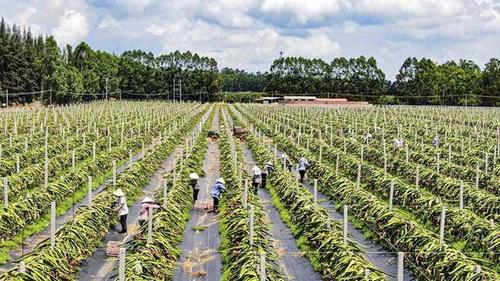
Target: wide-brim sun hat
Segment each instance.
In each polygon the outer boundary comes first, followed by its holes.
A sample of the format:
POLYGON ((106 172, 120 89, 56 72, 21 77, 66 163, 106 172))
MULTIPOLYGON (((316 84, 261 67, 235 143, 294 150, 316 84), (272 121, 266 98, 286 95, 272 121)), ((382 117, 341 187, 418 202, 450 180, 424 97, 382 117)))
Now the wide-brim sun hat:
POLYGON ((255 175, 259 175, 261 174, 261 170, 256 166, 255 165, 252 169, 252 170, 254 174, 255 175))
POLYGON ((154 200, 151 198, 146 196, 141 202, 142 203, 154 203, 154 200))
POLYGON ((219 183, 225 184, 225 182, 223 178, 220 178, 215 181, 219 183))
POLYGON ((116 190, 112 193, 116 196, 125 196, 124 192, 120 189, 116 190))
POLYGON ((189 178, 194 179, 199 179, 199 176, 195 173, 191 173, 189 176, 189 178))

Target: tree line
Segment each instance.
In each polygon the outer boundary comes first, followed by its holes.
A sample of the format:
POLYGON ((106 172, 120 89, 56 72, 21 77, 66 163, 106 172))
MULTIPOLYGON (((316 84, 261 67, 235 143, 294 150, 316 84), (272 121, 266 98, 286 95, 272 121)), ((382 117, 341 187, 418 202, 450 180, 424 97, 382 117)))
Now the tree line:
POLYGON ((278 94, 293 95, 309 94, 334 97, 344 97, 354 100, 367 100, 377 103, 431 105, 476 105, 491 106, 500 105, 500 59, 492 58, 483 69, 470 60, 450 61, 440 64, 426 58, 409 58, 405 60, 398 73, 394 82, 387 81, 384 73, 377 65, 377 61, 372 57, 368 58, 360 57, 347 59, 343 57, 334 59, 329 64, 320 59, 311 59, 291 57, 277 59, 273 63, 270 71, 267 75, 269 82, 265 91, 278 94))
POLYGON ((22 29, 15 25, 9 27, 2 18, 0 22, 0 91, 6 97, 5 91, 11 92, 11 101, 31 102, 35 99, 40 99, 45 102, 66 103, 102 98, 107 92, 110 97, 135 98, 144 98, 149 96, 157 98, 173 98, 173 93, 182 91, 183 99, 199 98, 202 92, 206 96, 220 91, 222 87, 222 77, 219 73, 217 63, 215 59, 188 52, 182 53, 178 51, 158 56, 139 50, 127 51, 120 55, 94 50, 87 44, 83 42, 74 47, 70 45, 59 47, 55 39, 51 36, 46 37, 39 35, 35 37, 29 29, 22 29), (14 95, 20 92, 41 92, 36 95, 14 95), (174 92, 174 80, 175 78, 178 90, 174 92))
POLYGON ((244 70, 228 68, 219 69, 215 59, 188 52, 174 52, 157 56, 141 50, 130 50, 118 55, 92 49, 89 45, 83 42, 74 47, 70 45, 59 46, 52 36, 33 35, 29 29, 6 25, 2 17, 0 24, 0 93, 38 92, 37 95, 11 95, 12 101, 31 102, 36 98, 45 102, 68 103, 103 98, 104 94, 117 98, 153 98, 172 99, 175 91, 182 91, 182 99, 201 100, 213 100, 230 95, 226 94, 215 95, 221 92, 259 92, 271 95, 311 95, 347 98, 353 100, 366 100, 377 103, 464 105, 500 105, 500 59, 492 58, 483 69, 470 60, 450 61, 440 64, 426 58, 409 58, 404 61, 394 81, 388 81, 384 73, 378 66, 375 58, 361 56, 357 58, 336 58, 329 62, 318 59, 309 59, 301 57, 285 57, 274 60, 269 71, 252 73, 244 70))

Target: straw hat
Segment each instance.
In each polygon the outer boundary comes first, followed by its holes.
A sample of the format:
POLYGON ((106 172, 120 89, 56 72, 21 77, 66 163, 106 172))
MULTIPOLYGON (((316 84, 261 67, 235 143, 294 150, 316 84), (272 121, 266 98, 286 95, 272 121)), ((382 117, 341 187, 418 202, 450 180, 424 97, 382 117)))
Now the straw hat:
POLYGON ((215 181, 219 183, 225 184, 225 182, 223 178, 220 178, 215 181))
POLYGON ((195 173, 191 173, 189 176, 189 178, 194 179, 199 179, 199 176, 195 173))
POLYGON ((118 197, 122 196, 125 196, 124 192, 120 189, 117 190, 112 193, 116 196, 120 196, 118 197))
POLYGON ((141 202, 142 203, 154 203, 154 200, 149 197, 146 196, 141 202))

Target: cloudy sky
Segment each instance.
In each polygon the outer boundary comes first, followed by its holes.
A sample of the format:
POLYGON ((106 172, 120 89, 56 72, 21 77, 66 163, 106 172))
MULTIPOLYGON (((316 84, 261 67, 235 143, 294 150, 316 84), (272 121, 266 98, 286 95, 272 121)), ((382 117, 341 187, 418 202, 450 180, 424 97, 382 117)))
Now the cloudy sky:
POLYGON ((389 79, 392 79, 407 56, 428 57, 440 62, 463 58, 475 60, 481 67, 492 57, 500 57, 500 0, 180 0, 176 1, 164 0, 0 0, 0 14, 8 22, 31 27, 34 33, 53 34, 60 43, 76 44, 84 40, 94 48, 119 54, 125 50, 138 48, 158 54, 175 50, 188 50, 216 58, 220 67, 227 66, 241 68, 251 71, 266 71, 282 50, 286 56, 320 57, 328 61, 337 56, 351 57, 362 55, 375 57, 389 79))

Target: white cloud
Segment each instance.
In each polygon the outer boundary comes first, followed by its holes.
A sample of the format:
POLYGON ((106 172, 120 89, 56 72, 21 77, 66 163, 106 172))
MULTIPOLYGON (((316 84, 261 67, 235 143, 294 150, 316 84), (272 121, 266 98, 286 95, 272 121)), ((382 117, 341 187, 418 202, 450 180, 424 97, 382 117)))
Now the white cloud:
POLYGON ((326 16, 332 16, 337 14, 343 10, 347 9, 351 6, 349 1, 345 0, 312 0, 308 1, 294 0, 265 0, 261 7, 262 11, 267 12, 281 13, 286 12, 292 13, 298 21, 299 23, 303 24, 311 20, 318 20, 322 19, 326 16))
POLYGON ((329 60, 339 55, 341 50, 339 43, 328 36, 323 29, 311 30, 303 37, 280 34, 277 29, 270 27, 265 27, 242 29, 228 29, 199 20, 191 21, 186 19, 177 21, 151 25, 146 28, 147 31, 162 38, 165 53, 178 49, 194 51, 206 55, 212 56, 218 60, 220 66, 228 66, 247 69, 252 71, 268 69, 273 60, 279 56, 279 52, 283 51, 287 56, 302 56, 312 58, 320 57, 329 60))
POLYGON ((146 8, 151 5, 152 1, 153 0, 116 0, 117 5, 118 5, 124 8, 128 11, 131 12, 141 12, 146 8))
POLYGON ((65 12, 63 16, 60 17, 58 27, 53 28, 52 32, 57 41, 62 45, 67 44, 74 44, 82 40, 86 37, 89 32, 89 25, 85 16, 79 12, 74 10, 70 10, 65 12))
POLYGON ((120 27, 120 23, 111 16, 110 15, 106 15, 100 22, 97 28, 99 29, 106 28, 111 28, 120 27))
POLYGON ((215 57, 221 66, 228 66, 254 70, 266 71, 282 49, 286 56, 320 57, 328 61, 337 56, 352 57, 362 55, 375 57, 391 80, 407 56, 427 57, 440 61, 464 57, 483 65, 490 57, 499 55, 497 50, 500 43, 500 0, 492 0, 244 0, 109 0, 100 2, 83 0, 1 0, 0 7, 8 23, 29 26, 35 33, 54 34, 60 45, 85 40, 94 48, 117 53, 132 49, 141 49, 157 53, 178 50, 188 50, 215 57))
POLYGON ((354 32, 358 29, 359 25, 352 21, 348 20, 343 23, 343 30, 346 34, 350 34, 354 32))

